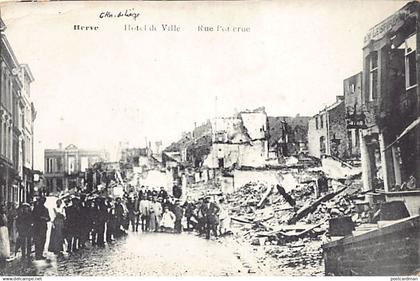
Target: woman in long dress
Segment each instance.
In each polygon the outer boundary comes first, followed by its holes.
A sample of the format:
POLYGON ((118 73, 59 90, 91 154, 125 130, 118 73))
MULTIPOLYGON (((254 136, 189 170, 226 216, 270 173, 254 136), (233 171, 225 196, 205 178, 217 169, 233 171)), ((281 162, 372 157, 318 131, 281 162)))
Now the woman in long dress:
POLYGON ((48 249, 48 251, 52 252, 58 255, 59 254, 64 251, 63 247, 64 243, 64 231, 65 212, 63 207, 62 206, 62 202, 59 198, 56 202, 56 206, 53 210, 55 217, 53 221, 52 226, 50 237, 50 241, 48 249))
POLYGON ((8 223, 6 213, 6 209, 5 205, 1 205, 0 208, 0 261, 4 261, 8 258, 10 257, 10 245, 8 231, 8 223))

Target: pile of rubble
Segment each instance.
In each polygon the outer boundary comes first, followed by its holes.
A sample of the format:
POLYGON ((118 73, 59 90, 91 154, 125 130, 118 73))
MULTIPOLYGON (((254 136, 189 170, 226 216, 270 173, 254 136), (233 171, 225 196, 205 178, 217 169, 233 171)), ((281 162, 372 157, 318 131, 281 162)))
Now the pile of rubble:
POLYGON ((323 261, 323 256, 321 248, 322 241, 314 241, 307 238, 298 241, 289 243, 287 246, 272 247, 266 250, 266 253, 278 261, 278 266, 287 269, 289 269, 287 273, 291 275, 296 275, 301 276, 303 271, 313 276, 320 275, 323 273, 322 267, 323 261), (294 269, 294 271, 290 271, 290 267, 294 269))
POLYGON ((364 218, 358 215, 356 206, 352 199, 359 192, 358 185, 354 188, 350 187, 351 181, 344 184, 338 183, 335 188, 319 194, 315 193, 315 181, 308 180, 302 184, 297 185, 295 189, 287 192, 280 185, 270 186, 257 182, 247 184, 226 198, 230 208, 231 219, 241 236, 252 245, 258 247, 264 247, 266 254, 277 259, 281 266, 293 268, 299 267, 312 268, 315 275, 319 273, 319 269, 322 262, 322 256, 321 243, 327 239, 328 229, 328 219, 338 217, 351 216, 354 222, 358 223, 362 222, 364 218))

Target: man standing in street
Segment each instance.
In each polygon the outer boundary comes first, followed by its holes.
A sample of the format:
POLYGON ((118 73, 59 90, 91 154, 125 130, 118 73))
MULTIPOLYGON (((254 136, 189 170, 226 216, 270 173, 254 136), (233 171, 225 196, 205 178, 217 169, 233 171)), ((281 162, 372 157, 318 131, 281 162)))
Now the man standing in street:
POLYGON ((152 206, 151 206, 153 210, 154 214, 156 218, 156 227, 155 232, 157 232, 159 231, 162 217, 163 210, 161 200, 161 198, 160 198, 156 201, 154 197, 153 199, 152 206))
POLYGON ((115 209, 116 225, 115 234, 117 237, 121 237, 124 233, 124 231, 120 228, 123 226, 124 220, 124 206, 122 205, 122 201, 120 197, 118 197, 116 198, 115 209))
POLYGON ((80 215, 80 211, 79 200, 75 197, 71 199, 72 205, 65 209, 66 219, 66 224, 68 236, 68 243, 67 252, 74 252, 78 250, 78 246, 81 226, 80 215))
POLYGON ((40 197, 35 206, 32 212, 33 223, 33 233, 35 248, 35 257, 37 260, 44 259, 43 253, 46 240, 47 222, 49 222, 50 218, 48 210, 44 205, 46 201, 46 197, 40 197))
POLYGON ((149 230, 150 209, 150 203, 149 198, 145 197, 143 197, 140 202, 140 207, 139 205, 141 218, 142 226, 142 231, 145 232, 149 230))
POLYGON ((183 204, 182 208, 183 207, 185 211, 185 215, 187 222, 187 230, 189 231, 194 228, 192 225, 191 221, 191 217, 193 216, 195 206, 194 205, 191 201, 191 199, 188 195, 186 202, 183 204), (190 225, 192 226, 190 229, 190 225))
POLYGON ((201 208, 201 212, 202 212, 205 224, 206 238, 206 239, 210 239, 210 232, 211 230, 216 238, 217 236, 217 226, 216 217, 218 213, 220 210, 218 206, 214 203, 210 201, 210 197, 206 197, 203 204, 201 208))
POLYGON ((175 223, 174 227, 175 233, 181 233, 182 228, 182 224, 183 210, 181 206, 180 205, 179 200, 176 200, 174 208, 175 219, 175 223))

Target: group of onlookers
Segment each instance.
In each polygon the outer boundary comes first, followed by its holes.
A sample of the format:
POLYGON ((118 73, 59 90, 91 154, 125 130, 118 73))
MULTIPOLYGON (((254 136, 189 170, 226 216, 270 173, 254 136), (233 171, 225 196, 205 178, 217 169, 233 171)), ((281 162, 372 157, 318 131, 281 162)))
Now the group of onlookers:
MULTIPOLYGON (((47 236, 47 225, 51 220, 51 229, 48 247, 48 251, 60 255, 66 252, 70 253, 87 247, 88 241, 93 246, 103 247, 107 243, 111 243, 116 239, 126 234, 130 227, 132 232, 138 232, 140 228, 142 232, 169 232, 180 233, 184 230, 191 231, 195 229, 201 235, 205 235, 208 240, 212 234, 216 237, 226 231, 227 211, 214 202, 210 202, 211 197, 205 197, 193 202, 189 196, 181 206, 182 190, 174 190, 171 196, 162 186, 159 190, 142 186, 137 189, 129 187, 122 197, 113 198, 102 196, 90 196, 82 194, 56 200, 56 205, 52 210, 52 221, 49 211, 45 206, 46 197, 38 197, 32 206, 27 203, 22 204, 16 211, 15 215, 12 219, 17 233, 15 248, 15 254, 21 251, 23 259, 31 256, 33 244, 35 248, 35 259, 45 259, 43 254, 47 236), (183 228, 183 221, 187 222, 183 228)), ((0 206, 0 259, 7 259, 10 255, 10 247, 8 235, 10 235, 10 225, 5 206, 0 206)))
POLYGON ((3 261, 10 257, 10 245, 11 239, 15 244, 15 252, 22 251, 22 257, 30 257, 32 250, 32 245, 35 245, 35 259, 43 259, 43 252, 46 239, 47 223, 50 221, 49 210, 44 206, 45 202, 45 197, 41 197, 36 201, 34 202, 33 209, 29 203, 23 203, 16 211, 15 215, 11 216, 4 204, 0 206, 0 260, 3 261), (8 238, 15 235, 14 231, 17 232, 17 237, 15 240, 8 238))

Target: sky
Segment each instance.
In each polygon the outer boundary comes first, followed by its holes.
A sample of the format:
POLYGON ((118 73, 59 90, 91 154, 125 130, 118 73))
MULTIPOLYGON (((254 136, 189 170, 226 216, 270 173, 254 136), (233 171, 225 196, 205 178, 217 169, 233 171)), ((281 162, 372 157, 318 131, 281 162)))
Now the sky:
POLYGON ((82 148, 108 149, 113 156, 119 141, 128 141, 131 146, 144 146, 146 139, 152 142, 162 140, 165 146, 180 138, 181 134, 216 116, 231 116, 233 112, 265 106, 268 116, 301 115, 311 116, 335 101, 335 96, 343 94, 343 80, 362 70, 362 56, 363 38, 369 29, 402 7, 407 1, 285 1, 213 2, 54 2, 1 4, 1 16, 7 26, 5 33, 19 62, 28 64, 35 78, 31 86, 31 97, 37 110, 35 125, 35 169, 43 170, 43 152, 45 148, 56 148, 60 142, 65 146, 72 144, 82 148), (249 27, 250 32, 197 32, 199 26, 249 27), (113 14, 127 10, 141 14, 135 20, 131 17, 99 18, 100 13, 108 11, 113 14), (159 31, 124 31, 124 24, 156 26, 159 31), (100 26, 98 31, 74 31, 73 25, 100 26), (165 32, 160 29, 162 24, 176 24, 181 30, 177 32, 165 32))

